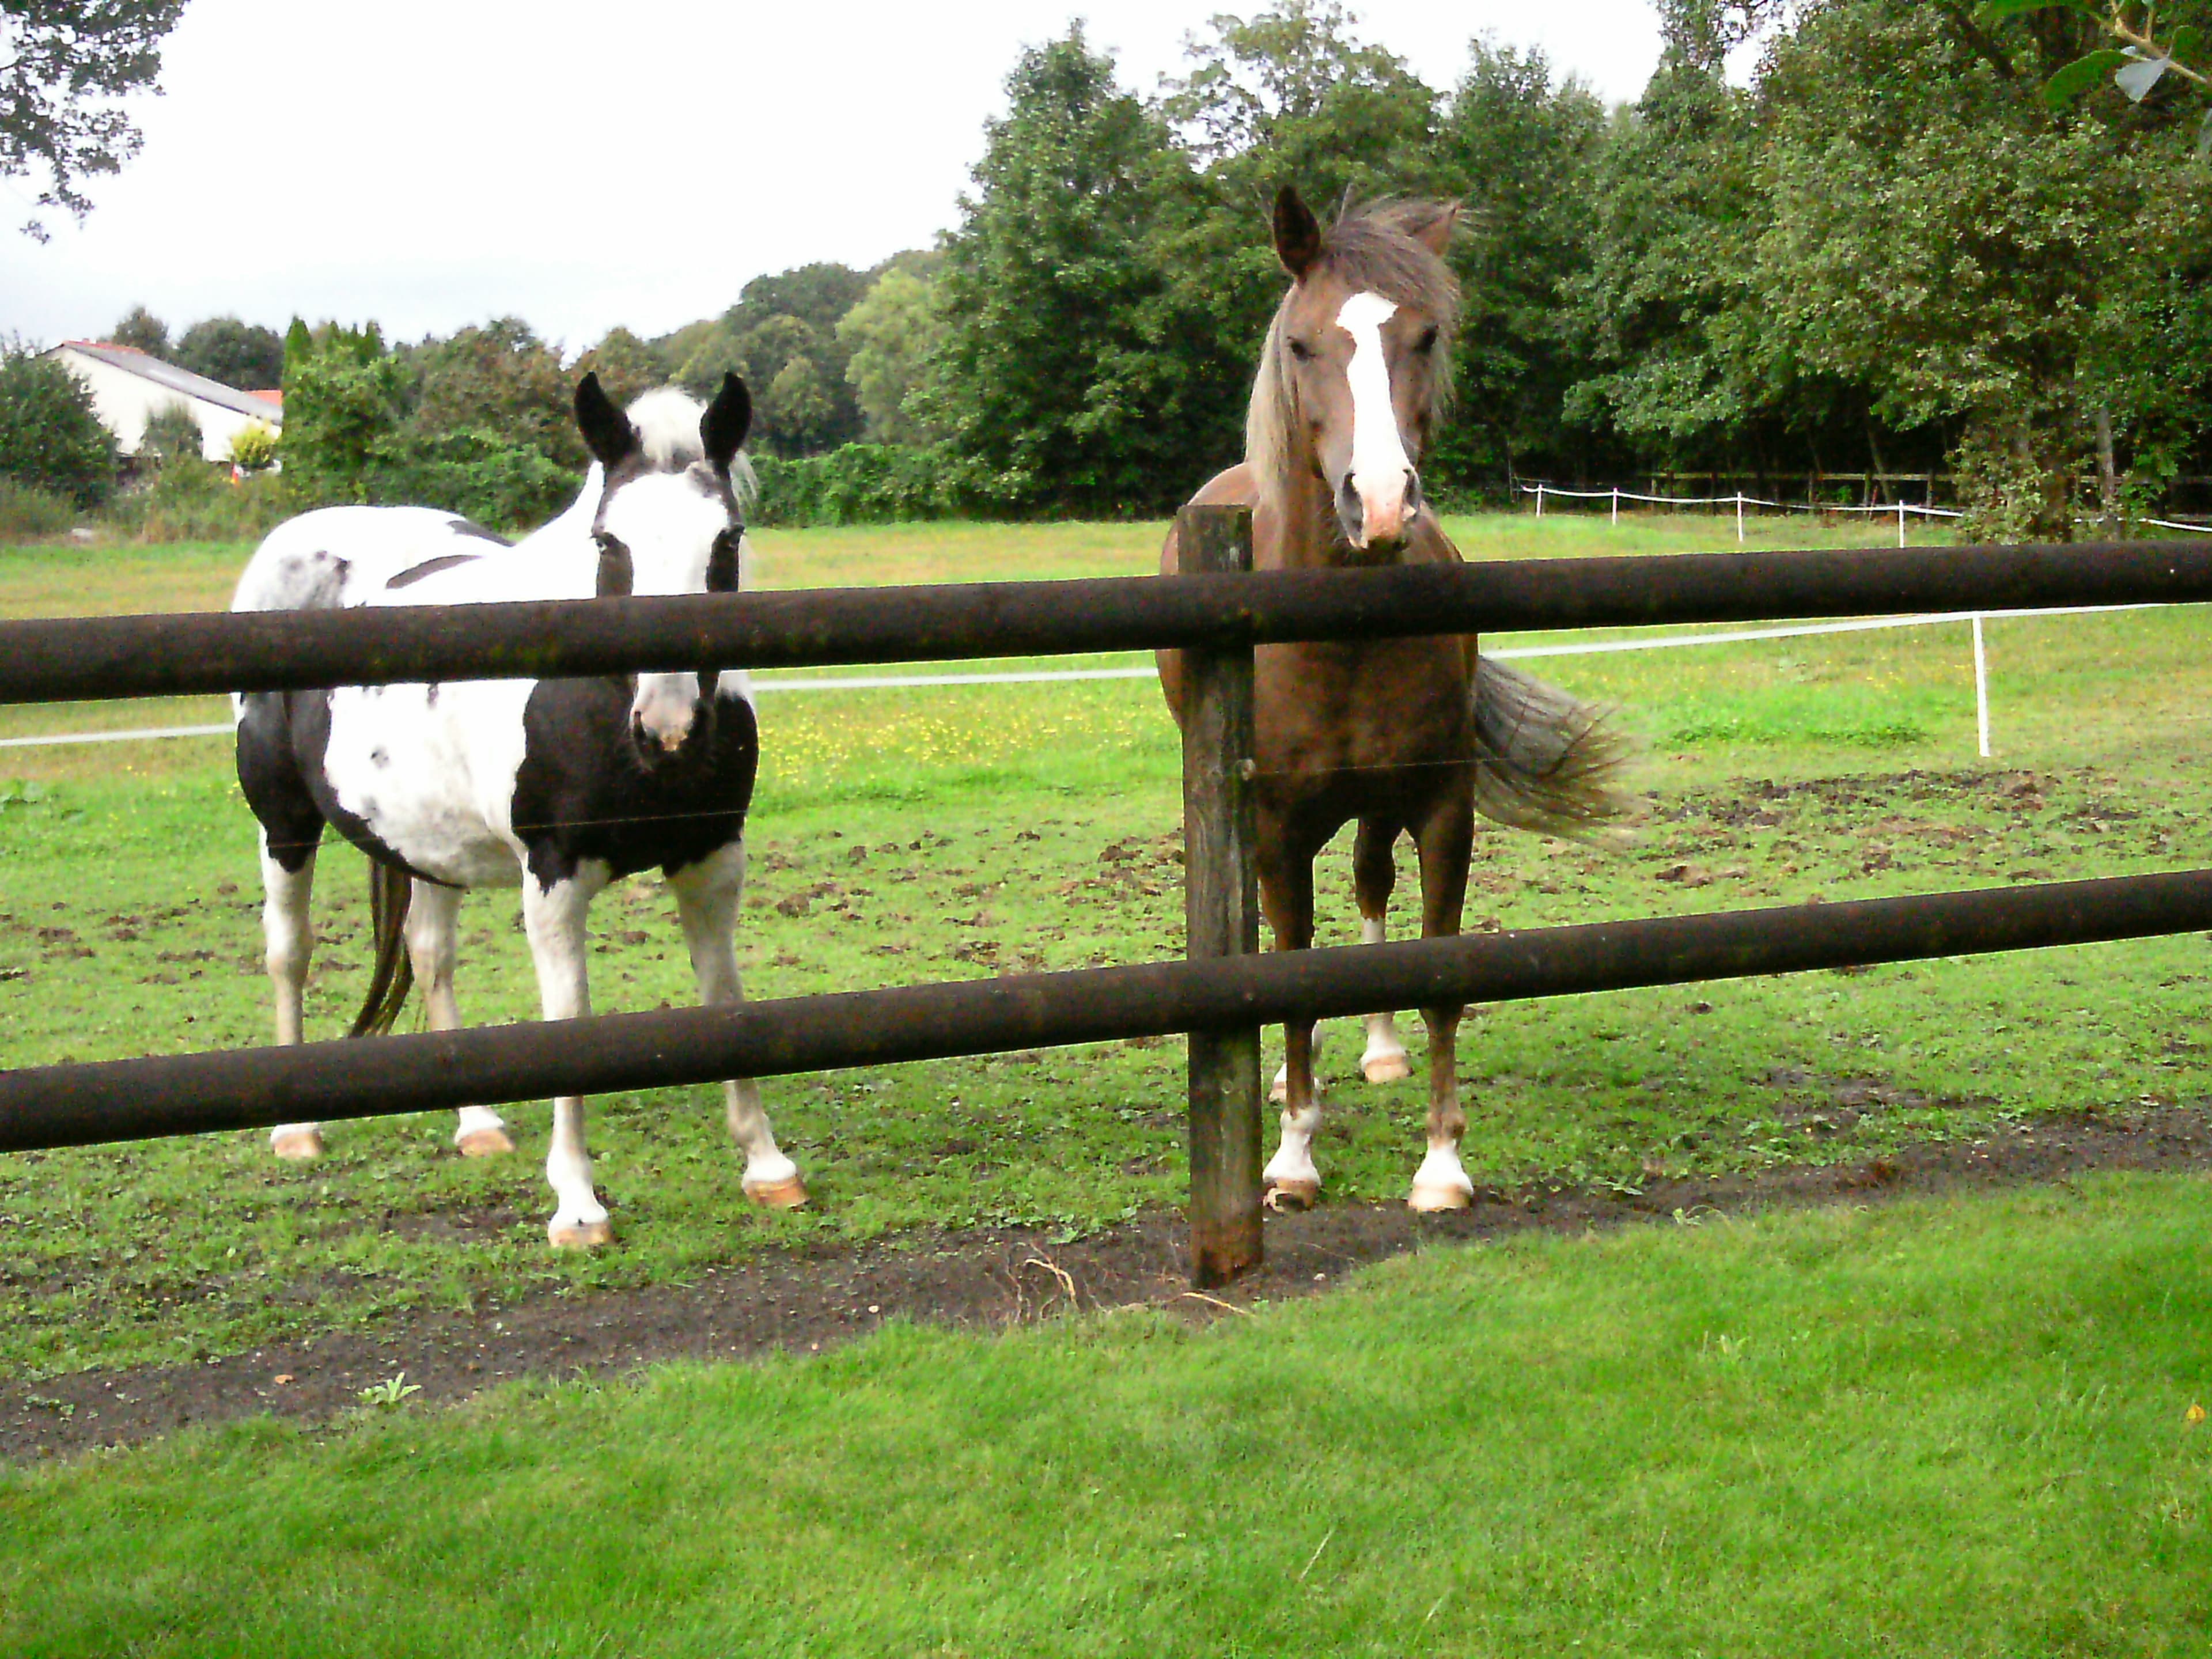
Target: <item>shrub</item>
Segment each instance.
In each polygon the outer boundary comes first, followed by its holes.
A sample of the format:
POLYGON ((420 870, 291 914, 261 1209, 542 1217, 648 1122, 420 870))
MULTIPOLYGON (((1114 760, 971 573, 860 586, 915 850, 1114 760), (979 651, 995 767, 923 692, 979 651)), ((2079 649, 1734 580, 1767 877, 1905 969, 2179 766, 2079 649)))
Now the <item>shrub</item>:
POLYGON ((114 439, 95 416, 88 391, 62 365, 16 345, 0 343, 0 477, 66 500, 80 508, 95 506, 112 490, 118 459, 114 439))
POLYGON ((367 500, 440 507, 499 529, 534 528, 568 506, 580 484, 580 474, 528 447, 503 441, 498 434, 475 428, 434 435, 397 434, 380 447, 368 477, 367 500))
POLYGON ((11 542, 62 534, 72 527, 76 515, 73 504, 64 496, 0 476, 0 542, 11 542))
POLYGON ((229 447, 231 462, 249 473, 263 471, 274 465, 278 457, 280 436, 266 422, 255 421, 234 434, 229 447))
POLYGON ((799 527, 925 520, 955 516, 1004 517, 1014 506, 1012 492, 975 463, 941 447, 851 443, 823 455, 791 459, 762 457, 754 460, 761 490, 750 518, 763 526, 799 527))
POLYGON ((280 475, 261 474, 235 482, 227 466, 183 459, 161 469, 149 486, 116 499, 111 520, 145 542, 253 541, 306 506, 280 475))
POLYGON ((201 461, 204 456, 204 434, 196 416, 187 405, 176 402, 164 407, 148 417, 139 447, 139 454, 166 466, 179 460, 201 461))

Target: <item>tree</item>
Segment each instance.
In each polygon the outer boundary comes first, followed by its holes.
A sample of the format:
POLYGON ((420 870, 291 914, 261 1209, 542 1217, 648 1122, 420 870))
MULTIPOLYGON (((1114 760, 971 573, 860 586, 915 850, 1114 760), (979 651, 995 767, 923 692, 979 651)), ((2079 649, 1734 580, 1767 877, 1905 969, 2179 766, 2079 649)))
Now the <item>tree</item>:
POLYGON ((0 343, 0 477, 68 498, 81 508, 96 506, 112 491, 118 463, 116 441, 95 415, 89 392, 79 380, 57 361, 34 354, 16 343, 0 343))
MULTIPOLYGON (((158 90, 161 43, 181 15, 185 0, 0 0, 0 177, 33 179, 39 206, 63 209, 82 221, 91 206, 81 186, 91 176, 114 173, 141 148, 142 137, 119 101, 131 94, 158 90)), ((45 226, 35 216, 23 227, 34 239, 46 240, 45 226)))
POLYGON ((228 316, 202 320, 188 328, 167 356, 177 366, 240 390, 272 389, 281 385, 284 363, 284 341, 274 331, 228 316))
POLYGON ((1223 465, 1218 423, 1206 423, 1219 390, 1193 378, 1212 343, 1172 298, 1166 252, 1193 203, 1190 169, 1161 117, 1115 83, 1111 59, 1091 51, 1079 23, 1061 39, 1024 52, 1007 82, 1008 114, 987 125, 985 155, 973 173, 975 194, 963 197, 938 288, 945 337, 933 358, 921 410, 954 447, 993 477, 992 492, 1026 506, 1109 514, 1161 507, 1189 493, 1206 464, 1223 465))
POLYGON ((1467 483, 1504 478, 1509 489, 1522 472, 1571 472, 1580 445, 1564 423, 1564 398, 1582 369, 1565 291, 1590 264, 1596 170, 1606 135, 1606 114, 1597 98, 1572 78, 1555 86, 1548 61, 1540 51, 1522 54, 1478 40, 1439 135, 1439 157, 1464 205, 1463 228, 1450 258, 1462 284, 1463 312, 1457 364, 1458 412, 1439 431, 1431 471, 1443 481, 1467 483))
POLYGON ((853 348, 837 336, 838 324, 868 290, 873 276, 835 263, 818 263, 754 279, 744 287, 738 304, 709 324, 692 325, 657 344, 678 366, 677 380, 696 395, 708 396, 726 371, 744 375, 756 399, 759 447, 786 457, 818 453, 855 440, 863 431, 863 417, 846 374, 853 348), (785 379, 787 367, 803 357, 809 367, 785 379), (780 400, 775 388, 781 382, 788 397, 780 400))
POLYGON ((327 323, 312 332, 296 319, 288 337, 283 389, 285 476, 306 500, 321 502, 367 502, 379 498, 379 478, 405 417, 404 371, 386 349, 376 324, 354 330, 327 323))
POLYGON ((2103 451, 2111 473, 2113 431, 2139 421, 2142 375, 2130 376, 2177 260, 2204 246, 2203 203, 2166 187, 2194 122, 2129 108, 2054 113, 2042 93, 2050 72, 2077 52, 2089 21, 2051 13, 2041 35, 2003 49, 1959 14, 1899 0, 1829 0, 1775 46, 1760 85, 1770 134, 1767 173, 1774 218, 1758 240, 1756 306, 1765 327, 1808 363, 1860 381, 1893 422, 1947 422, 1960 433, 1952 463, 1981 534, 2064 541, 2073 534, 2075 479, 2103 451))
POLYGON ((667 363, 661 354, 627 328, 617 326, 579 357, 570 370, 570 379, 580 380, 586 373, 596 373, 610 398, 623 407, 646 392, 666 384, 672 378, 667 363))
POLYGON ((572 411, 573 387, 558 354, 520 319, 501 318, 479 327, 465 328, 447 339, 426 341, 406 354, 420 381, 411 425, 426 435, 473 430, 503 444, 526 448, 579 471, 588 463, 572 411))
POLYGON ((142 305, 134 307, 114 327, 108 337, 112 343, 136 349, 166 361, 169 357, 171 348, 167 325, 142 305))
POLYGON ((851 351, 846 376, 855 390, 866 422, 866 435, 874 442, 925 444, 932 435, 913 395, 922 382, 928 360, 944 337, 944 325, 936 307, 932 281, 896 265, 885 272, 837 325, 838 340, 851 351))

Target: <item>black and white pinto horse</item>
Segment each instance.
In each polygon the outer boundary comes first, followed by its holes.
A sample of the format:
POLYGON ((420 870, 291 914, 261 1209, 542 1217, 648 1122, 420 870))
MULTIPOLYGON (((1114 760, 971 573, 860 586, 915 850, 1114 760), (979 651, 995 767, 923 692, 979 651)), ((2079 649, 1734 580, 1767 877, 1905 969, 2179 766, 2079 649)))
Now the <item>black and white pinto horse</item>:
MULTIPOLYGON (((453 984, 457 913, 466 889, 519 886, 545 1018, 587 1016, 586 908, 612 880, 659 866, 672 890, 702 1001, 714 1006, 742 998, 732 940, 745 865, 743 830, 757 769, 757 727, 745 674, 708 671, 594 678, 473 681, 246 695, 236 701, 239 777, 260 826, 268 970, 275 988, 276 1041, 297 1043, 311 945, 309 908, 316 852, 327 824, 370 855, 376 968, 355 1035, 390 1030, 410 984, 421 981, 432 1030, 460 1024, 453 984)), ((423 508, 331 508, 302 515, 270 533, 240 579, 234 611, 487 603, 737 591, 746 562, 741 499, 751 476, 738 451, 751 419, 746 388, 731 374, 708 408, 673 389, 648 393, 623 414, 588 375, 576 392, 576 416, 597 465, 571 509, 513 548, 458 516, 423 508)), ((581 1097, 556 1099, 546 1173, 558 1201, 548 1231, 554 1246, 592 1248, 612 1236, 594 1187, 581 1097)), ((743 1188, 756 1202, 790 1208, 807 1200, 797 1168, 777 1147, 753 1082, 726 1085, 728 1127, 746 1159, 743 1188)), ((465 1156, 513 1151, 503 1121, 488 1107, 461 1109, 455 1143, 465 1156)), ((318 1125, 276 1127, 271 1149, 296 1160, 324 1151, 318 1125)))

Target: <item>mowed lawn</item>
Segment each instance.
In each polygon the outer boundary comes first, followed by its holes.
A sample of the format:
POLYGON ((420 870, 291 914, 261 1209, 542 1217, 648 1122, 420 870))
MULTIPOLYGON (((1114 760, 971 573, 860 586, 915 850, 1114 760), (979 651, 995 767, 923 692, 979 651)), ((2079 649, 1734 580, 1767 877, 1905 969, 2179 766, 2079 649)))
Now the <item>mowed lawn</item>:
MULTIPOLYGON (((520 1156, 464 1163, 443 1115, 338 1126, 319 1165, 280 1165, 253 1133, 0 1158, 0 1366, 20 1375, 229 1353, 422 1304, 464 1308, 525 1288, 668 1282, 775 1244, 1018 1222, 1077 1233, 1181 1198, 1181 1044, 1163 1041, 768 1081, 766 1101, 819 1200, 807 1213, 764 1217, 743 1205, 713 1089, 607 1097, 592 1103, 592 1139, 620 1244, 588 1261, 544 1249, 544 1106, 514 1108, 520 1156)), ((1650 746, 1639 775, 1654 811, 1633 844, 1603 852, 1489 830, 1480 840, 1468 925, 1518 927, 2205 865, 2201 708, 2212 687, 2200 611, 2171 611, 1992 624, 1997 760, 1975 759, 1970 659, 1958 626, 1553 660, 1532 665, 1587 696, 1614 699, 1650 746)), ((1476 1012, 1462 1035, 1470 1168, 1486 1186, 1610 1185, 1782 1163, 1861 1159, 1906 1139, 1981 1136, 2042 1115, 2196 1100, 2207 1094, 2206 941, 2191 936, 2057 952, 1499 1006, 1476 1012)), ((1181 950, 1176 738, 1146 682, 761 696, 766 752, 739 950, 756 998, 1156 958, 1181 950)), ((252 835, 221 738, 1 751, 0 894, 0 1064, 19 1066, 250 1044, 267 1040, 252 835)), ((769 580, 1072 574, 1144 567, 1158 526, 924 527, 762 538, 769 580)), ((1333 1031, 1322 1065, 1332 1108, 1320 1155, 1333 1200, 1393 1201, 1419 1161, 1422 1079, 1374 1089, 1357 1079, 1357 1026, 1333 1031)), ((595 908, 594 997, 609 1012, 693 997, 670 902, 644 878, 614 890, 595 908)), ((537 996, 511 894, 484 894, 464 910, 463 1012, 478 1022, 534 1018, 537 996)), ((325 855, 311 1034, 342 1031, 363 982, 362 863, 337 847, 325 855)), ((1464 524, 1462 539, 1491 554, 1710 546, 1712 527, 1518 518, 1464 524)), ((115 550, 106 599, 165 557, 201 574, 144 578, 149 591, 217 603, 246 550, 115 550)), ((82 551, 0 554, 0 608, 20 589, 48 610, 93 586, 82 551)), ((1323 862, 1322 942, 1357 939, 1343 842, 1323 862)), ((7 719, 70 730, 52 710, 15 709, 7 719)))
POLYGON ((1433 1251, 1364 1273, 1333 1296, 1193 1328, 1141 1310, 990 1339, 901 1327, 830 1355, 743 1366, 663 1368, 627 1382, 508 1388, 447 1414, 372 1407, 331 1431, 249 1425, 52 1469, 0 1474, 0 1646, 12 1656, 545 1656, 1425 1655, 2199 1656, 2212 1641, 2211 1400, 2211 1191, 2198 1180, 2098 1178, 2036 1193, 1433 1251))

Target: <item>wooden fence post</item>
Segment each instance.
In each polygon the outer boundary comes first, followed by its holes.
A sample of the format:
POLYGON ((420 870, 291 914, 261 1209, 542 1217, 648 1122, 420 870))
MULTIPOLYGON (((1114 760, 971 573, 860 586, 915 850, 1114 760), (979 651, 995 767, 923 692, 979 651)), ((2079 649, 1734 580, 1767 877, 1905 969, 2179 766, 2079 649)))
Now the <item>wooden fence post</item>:
MULTIPOLYGON (((1248 644, 1218 649, 1187 649, 1182 659, 1187 954, 1193 959, 1255 954, 1259 948, 1255 793, 1253 782, 1254 656, 1248 644)), ((1192 1273, 1199 1288, 1224 1283, 1262 1260, 1261 1032, 1256 1025, 1188 1034, 1188 1117, 1192 1273)), ((1192 507, 1182 510, 1177 528, 1180 571, 1188 574, 1249 572, 1252 560, 1252 519, 1249 507, 1192 507)))

